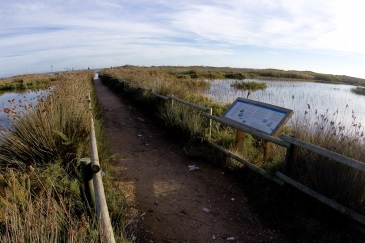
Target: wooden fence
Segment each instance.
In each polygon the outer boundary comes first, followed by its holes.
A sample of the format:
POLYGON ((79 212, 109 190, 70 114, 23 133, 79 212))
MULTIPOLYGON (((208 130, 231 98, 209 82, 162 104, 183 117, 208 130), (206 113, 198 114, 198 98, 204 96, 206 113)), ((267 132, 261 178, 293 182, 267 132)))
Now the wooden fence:
POLYGON ((102 178, 101 171, 98 154, 97 143, 95 134, 94 123, 91 106, 90 93, 87 98, 89 103, 90 117, 91 126, 90 133, 90 159, 86 158, 82 159, 81 164, 82 173, 84 184, 84 188, 88 204, 91 206, 89 210, 93 211, 93 206, 97 207, 96 208, 96 214, 97 216, 99 233, 101 242, 111 243, 115 243, 115 240, 107 205, 102 178))
MULTIPOLYGON (((201 115, 209 119, 209 139, 211 134, 212 120, 250 134, 254 136, 283 147, 287 149, 285 164, 290 164, 292 156, 291 155, 296 147, 302 148, 330 159, 336 162, 350 167, 360 171, 365 172, 365 163, 347 157, 326 149, 314 145, 287 135, 281 135, 279 138, 271 136, 253 129, 243 129, 242 127, 238 127, 235 123, 212 115, 212 109, 203 107, 175 97, 171 95, 164 96, 153 91, 138 87, 135 86, 124 81, 119 81, 118 79, 110 78, 115 82, 119 82, 120 84, 124 91, 128 91, 126 85, 130 87, 148 92, 152 95, 167 101, 172 100, 197 110, 202 111, 201 115)), ((278 171, 273 174, 268 172, 220 146, 211 141, 207 141, 211 146, 246 166, 248 168, 280 185, 286 183, 314 198, 341 213, 351 218, 361 224, 365 226, 365 217, 353 210, 346 207, 301 183, 278 171)))

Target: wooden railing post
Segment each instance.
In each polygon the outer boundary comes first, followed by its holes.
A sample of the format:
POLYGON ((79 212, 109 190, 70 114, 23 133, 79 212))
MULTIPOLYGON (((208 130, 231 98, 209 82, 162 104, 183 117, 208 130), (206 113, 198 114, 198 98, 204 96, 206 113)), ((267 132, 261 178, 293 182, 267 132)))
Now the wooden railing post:
MULTIPOLYGON (((209 119, 209 129, 208 140, 211 140, 212 132, 212 119, 209 119)), ((213 109, 212 108, 208 108, 209 110, 209 114, 212 115, 213 113, 213 109)))
POLYGON ((290 144, 289 148, 287 148, 286 155, 285 154, 285 159, 283 168, 283 172, 285 173, 290 172, 291 168, 291 164, 294 159, 294 154, 295 146, 294 144, 290 144))
POLYGON ((93 180, 93 173, 91 169, 91 162, 90 158, 82 158, 80 161, 80 167, 81 175, 83 183, 83 187, 85 195, 88 205, 90 208, 90 210, 94 209, 95 205, 95 199, 94 188, 92 178, 93 180))
POLYGON ((246 133, 241 130, 237 129, 236 130, 235 139, 235 143, 236 149, 238 154, 242 155, 245 143, 245 137, 246 133))
MULTIPOLYGON (((174 99, 173 98, 169 99, 171 100, 171 107, 174 107, 174 99)), ((173 95, 171 95, 169 96, 173 97, 173 95)))

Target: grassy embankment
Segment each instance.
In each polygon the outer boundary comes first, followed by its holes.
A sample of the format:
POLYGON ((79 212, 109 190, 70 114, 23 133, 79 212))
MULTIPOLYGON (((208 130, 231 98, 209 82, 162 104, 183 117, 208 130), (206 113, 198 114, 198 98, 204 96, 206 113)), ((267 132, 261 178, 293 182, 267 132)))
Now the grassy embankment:
POLYGON ((40 74, 29 74, 27 75, 21 75, 9 78, 1 78, 0 81, 0 92, 7 91, 20 91, 30 89, 34 89, 45 88, 49 86, 51 82, 55 80, 54 76, 52 75, 40 74))
MULTIPOLYGON (((83 157, 89 157, 89 139, 90 123, 88 105, 86 101, 86 96, 91 89, 92 72, 70 72, 51 76, 53 89, 49 94, 39 98, 36 108, 23 102, 22 106, 27 112, 19 113, 12 112, 8 113, 13 123, 11 131, 1 131, 0 144, 0 242, 98 242, 99 236, 95 217, 83 199, 80 187, 79 160, 83 157)), ((123 208, 121 196, 117 196, 119 190, 112 187, 112 183, 108 172, 104 179, 109 208, 118 241, 122 241, 120 237, 122 228, 121 216, 123 208)), ((105 172, 105 164, 109 158, 104 144, 99 122, 96 114, 95 121, 99 150, 99 155, 105 172)), ((95 111, 97 111, 95 102, 93 102, 95 111)), ((15 105, 12 110, 17 111, 15 105)))
MULTIPOLYGON (((205 107, 213 107, 213 115, 220 116, 227 107, 203 96, 199 90, 208 87, 206 78, 246 76, 247 72, 251 77, 255 75, 273 76, 277 78, 291 78, 303 80, 315 80, 354 83, 364 81, 359 79, 354 79, 343 76, 327 75, 308 72, 269 70, 260 71, 223 68, 183 67, 140 67, 126 66, 119 68, 106 69, 102 71, 100 76, 105 83, 120 91, 124 89, 139 103, 147 110, 158 111, 158 117, 162 119, 171 132, 179 133, 179 136, 193 137, 197 140, 204 138, 206 133, 206 119, 201 117, 199 112, 175 103, 173 107, 167 103, 145 91, 135 88, 142 87, 163 95, 170 94, 180 98, 205 107)), ((302 149, 296 149, 291 166, 286 168, 285 173, 329 197, 365 215, 365 193, 363 185, 365 181, 364 173, 349 169, 302 149)), ((362 148, 364 140, 361 124, 354 121, 352 127, 346 127, 329 120, 325 114, 318 114, 308 110, 308 115, 316 116, 315 124, 305 123, 297 124, 286 130, 297 138, 317 145, 358 160, 364 161, 365 153, 362 148)), ((255 164, 271 171, 282 171, 285 152, 283 148, 274 145, 273 152, 274 156, 271 161, 263 161, 261 142, 247 134, 243 158, 255 164)), ((214 122, 213 127, 212 140, 224 147, 232 150, 234 143, 234 131, 230 127, 214 122)))

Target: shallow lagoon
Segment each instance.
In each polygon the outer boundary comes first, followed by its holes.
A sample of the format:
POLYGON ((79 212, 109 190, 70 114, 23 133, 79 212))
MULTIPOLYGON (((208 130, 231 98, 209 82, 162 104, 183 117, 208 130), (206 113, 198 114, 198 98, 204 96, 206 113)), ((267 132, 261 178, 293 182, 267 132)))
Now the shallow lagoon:
POLYGON ((294 110, 294 114, 290 122, 314 122, 316 118, 322 114, 326 116, 330 121, 334 121, 337 124, 351 125, 365 123, 365 96, 358 95, 351 92, 351 88, 356 87, 351 85, 308 82, 279 81, 263 80, 245 80, 245 82, 265 82, 268 87, 264 90, 252 91, 249 95, 247 91, 236 89, 230 85, 236 80, 215 80, 211 81, 211 88, 205 94, 217 101, 224 103, 232 103, 238 97, 248 98, 254 100, 294 110))
POLYGON ((11 117, 17 117, 25 113, 27 108, 31 107, 36 105, 39 98, 46 96, 49 90, 38 90, 34 91, 12 92, 4 93, 0 95, 0 128, 11 128, 11 117))

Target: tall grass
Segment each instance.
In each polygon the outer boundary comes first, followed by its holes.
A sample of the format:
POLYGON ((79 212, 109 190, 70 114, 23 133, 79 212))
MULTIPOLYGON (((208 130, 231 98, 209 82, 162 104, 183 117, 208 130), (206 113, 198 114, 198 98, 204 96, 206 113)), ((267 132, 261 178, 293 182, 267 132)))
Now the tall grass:
MULTIPOLYGON (((365 190, 364 186, 365 178, 365 173, 341 164, 335 162, 325 157, 306 150, 297 148, 295 149, 294 158, 288 167, 286 172, 304 184, 341 203, 365 215, 365 190)), ((315 114, 315 122, 309 123, 303 122, 294 124, 293 131, 293 135, 297 138, 327 149, 346 156, 360 161, 365 162, 365 153, 363 149, 365 140, 363 127, 360 122, 356 122, 356 117, 353 116, 353 120, 352 125, 347 127, 340 123, 329 119, 326 113, 324 114, 315 114)), ((312 120, 310 111, 307 111, 307 120, 312 120)))
MULTIPOLYGON (((9 108, 12 112, 8 113, 12 120, 12 127, 8 130, 2 130, 0 140, 0 242, 99 242, 97 223, 84 202, 80 190, 80 175, 78 169, 78 163, 81 157, 89 157, 89 148, 88 144, 90 127, 89 109, 86 100, 86 95, 92 90, 91 81, 94 74, 90 72, 70 72, 57 75, 52 88, 39 97, 37 106, 23 104, 24 112, 17 112, 17 106, 9 108)), ((113 222, 118 225, 119 231, 114 234, 118 237, 124 229, 121 221, 123 206, 123 198, 114 194, 115 198, 106 199, 113 204, 112 210, 113 222)), ((108 196, 113 189, 110 176, 105 176, 104 180, 110 186, 105 188, 108 196)), ((101 153, 100 159, 106 161, 103 150, 99 149, 101 153)), ((95 124, 100 128, 97 118, 95 124)), ((98 129, 98 138, 102 130, 98 129)))
POLYGON ((16 111, 16 107, 11 108, 14 112, 10 114, 12 117, 12 130, 3 130, 0 139, 0 159, 9 164, 16 164, 23 163, 26 165, 32 165, 42 163, 48 163, 53 159, 62 158, 66 162, 65 166, 73 160, 80 158, 83 152, 87 143, 90 126, 88 120, 88 111, 85 95, 90 89, 90 73, 86 76, 76 73, 71 76, 66 74, 54 82, 55 87, 47 92, 38 99, 38 105, 25 107, 25 112, 21 114, 16 111))
POLYGON ((267 88, 267 84, 265 83, 253 82, 255 81, 249 82, 239 82, 237 81, 232 84, 232 86, 235 88, 245 90, 251 90, 253 91, 261 89, 265 89, 267 88))
POLYGON ((0 205, 1 211, 0 220, 3 229, 0 236, 1 242, 91 242, 97 238, 97 232, 93 226, 93 221, 88 221, 83 213, 83 206, 80 200, 74 200, 78 197, 79 191, 78 183, 76 179, 71 180, 65 170, 58 164, 53 164, 44 170, 36 169, 27 173, 20 173, 12 169, 8 169, 6 175, 0 175, 0 182, 3 186, 0 195, 1 196, 0 205), (49 172, 55 177, 50 177, 49 172))
POLYGON ((204 131, 207 126, 205 119, 202 119, 199 112, 188 107, 180 104, 175 104, 174 106, 168 105, 163 106, 159 111, 159 115, 165 123, 167 127, 169 127, 173 132, 179 131, 178 133, 182 135, 186 138, 197 137, 205 137, 204 131))

